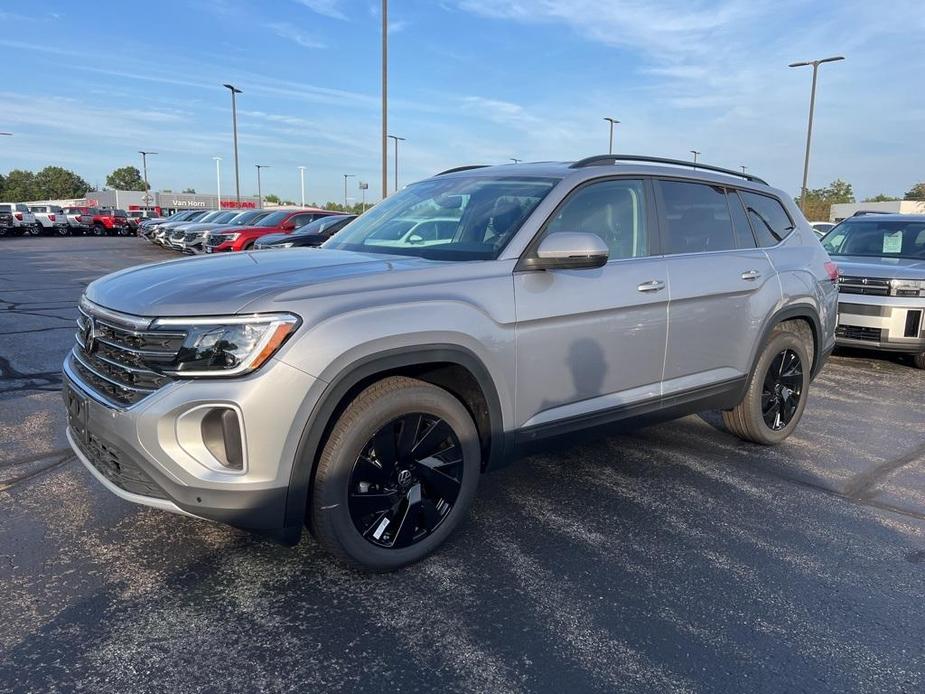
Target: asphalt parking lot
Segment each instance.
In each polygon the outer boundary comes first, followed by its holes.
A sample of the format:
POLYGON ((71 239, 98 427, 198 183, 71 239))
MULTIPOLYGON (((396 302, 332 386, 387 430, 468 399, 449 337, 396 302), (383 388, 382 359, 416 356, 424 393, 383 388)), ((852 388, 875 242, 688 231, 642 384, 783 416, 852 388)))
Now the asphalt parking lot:
POLYGON ((72 342, 76 300, 88 281, 121 267, 176 257, 137 238, 0 238, 0 691, 267 691, 925 691, 925 374, 899 359, 860 353, 837 354, 816 382, 798 433, 776 449, 746 445, 724 432, 714 412, 629 433, 599 432, 574 440, 549 443, 501 472, 484 477, 471 518, 434 557, 394 575, 366 576, 332 563, 307 536, 297 548, 283 548, 226 527, 133 506, 106 492, 67 450, 58 368, 72 342))

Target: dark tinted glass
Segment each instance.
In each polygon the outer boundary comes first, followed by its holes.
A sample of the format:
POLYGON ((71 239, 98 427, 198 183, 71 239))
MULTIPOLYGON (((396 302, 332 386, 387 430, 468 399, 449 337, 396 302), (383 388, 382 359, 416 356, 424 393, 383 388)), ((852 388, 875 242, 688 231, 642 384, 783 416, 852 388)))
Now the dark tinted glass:
POLYGON ((759 243, 763 247, 774 246, 790 234, 795 226, 779 201, 768 196, 748 192, 740 191, 741 196, 759 243))
POLYGON ((284 221, 291 213, 290 211, 276 211, 261 219, 257 226, 266 227, 275 227, 284 221))
POLYGON ((735 238, 725 193, 722 187, 703 184, 671 181, 658 181, 661 191, 666 234, 664 252, 668 254, 689 253, 729 250, 736 247, 735 238))
POLYGON ((916 220, 902 221, 885 221, 872 219, 872 217, 843 221, 822 239, 822 245, 831 256, 859 256, 925 259, 925 223, 916 220))
POLYGON ((565 202, 547 226, 546 235, 562 232, 583 232, 597 235, 608 245, 610 260, 644 256, 648 255, 646 220, 645 187, 641 180, 612 180, 595 183, 582 187, 565 202))
POLYGON ((727 190, 727 199, 729 207, 737 242, 739 248, 753 248, 757 246, 756 241, 749 224, 744 208, 740 199, 735 190, 727 190))

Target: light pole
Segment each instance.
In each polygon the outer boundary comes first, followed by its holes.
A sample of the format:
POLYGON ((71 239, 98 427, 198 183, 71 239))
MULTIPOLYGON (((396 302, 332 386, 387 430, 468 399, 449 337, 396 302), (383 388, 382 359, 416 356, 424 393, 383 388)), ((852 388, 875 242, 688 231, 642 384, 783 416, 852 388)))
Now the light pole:
POLYGON ((382 100, 381 111, 381 167, 382 189, 382 200, 386 198, 388 193, 387 176, 388 139, 387 134, 387 96, 388 46, 388 0, 381 0, 381 18, 382 22, 381 31, 382 38, 381 77, 381 94, 382 100))
POLYGON ((150 155, 156 155, 157 152, 139 150, 138 153, 142 154, 143 166, 143 177, 145 189, 143 198, 146 209, 148 206, 150 196, 147 176, 146 157, 150 155))
POLYGON ((800 200, 801 209, 805 212, 809 162, 814 114, 814 108, 817 80, 818 66, 824 63, 840 61, 846 59, 842 56, 834 56, 828 58, 810 61, 798 62, 787 65, 792 68, 807 66, 812 66, 813 70, 807 134, 804 163, 803 177, 802 182, 800 200))
POLYGON ((304 176, 305 166, 300 166, 298 167, 300 174, 300 202, 302 207, 306 206, 305 205, 305 197, 304 176))
POLYGON ((398 145, 399 141, 405 141, 406 138, 391 135, 386 136, 394 141, 394 191, 398 191, 398 145))
POLYGON ((348 198, 347 183, 348 179, 356 176, 353 174, 343 174, 344 178, 344 211, 347 212, 347 204, 348 198))
POLYGON ((235 171, 236 193, 236 202, 240 208, 240 190, 239 171, 238 148, 237 132, 236 111, 236 94, 244 93, 241 90, 230 84, 224 84, 223 86, 229 89, 231 93, 233 124, 233 135, 234 151, 235 171))
POLYGON ((747 166, 745 165, 741 165, 741 167, 743 174, 747 174, 747 166))
POLYGON ((693 163, 696 164, 697 162, 698 157, 702 152, 695 150, 690 150, 693 156, 693 163))
POLYGON ((359 188, 361 191, 362 198, 361 207, 361 213, 365 212, 365 206, 366 192, 370 185, 366 182, 359 182, 359 188))
POLYGON ((614 125, 620 123, 620 121, 610 117, 604 117, 603 119, 609 122, 609 148, 608 153, 611 154, 613 153, 613 141, 614 125))
POLYGON ((512 157, 509 159, 515 164, 521 163, 524 160, 512 157))
POLYGON ((220 210, 222 209, 221 200, 221 188, 220 167, 221 157, 216 156, 212 158, 214 159, 216 166, 217 194, 217 209, 220 210))
POLYGON ((258 193, 258 205, 261 209, 263 207, 263 203, 261 183, 261 168, 270 168, 270 165, 265 165, 255 164, 257 171, 258 193))

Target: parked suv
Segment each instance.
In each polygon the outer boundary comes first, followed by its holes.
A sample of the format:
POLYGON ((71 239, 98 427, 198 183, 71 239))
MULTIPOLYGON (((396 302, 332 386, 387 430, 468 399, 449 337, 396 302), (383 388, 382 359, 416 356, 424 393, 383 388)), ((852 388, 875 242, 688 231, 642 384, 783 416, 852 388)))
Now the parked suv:
POLYGON ((183 252, 193 254, 203 253, 207 237, 212 233, 223 233, 234 230, 235 228, 251 226, 270 214, 270 210, 254 209, 242 211, 237 209, 225 213, 233 216, 211 223, 199 224, 187 227, 182 243, 183 252))
POLYGON ((810 383, 834 345, 838 272, 790 197, 751 175, 673 160, 601 156, 574 162, 457 168, 404 188, 355 220, 315 252, 264 252, 191 258, 127 270, 91 282, 81 300, 76 344, 64 364, 69 439, 79 458, 102 484, 124 499, 175 512, 213 519, 296 542, 304 524, 331 553, 360 568, 386 571, 419 559, 440 545, 465 516, 482 472, 498 468, 526 441, 620 420, 669 418, 717 407, 730 431, 746 441, 774 445, 792 434, 804 411, 810 383), (442 244, 384 244, 376 232, 397 219, 419 220, 455 218, 457 232, 442 244))
POLYGON ((852 217, 839 224, 822 240, 823 246, 835 260, 841 271, 838 324, 836 338, 838 344, 876 350, 909 353, 917 367, 925 369, 925 221, 925 215, 877 214, 852 217))
POLYGON ((255 244, 255 250, 274 249, 281 249, 295 247, 315 247, 321 245, 357 217, 357 215, 330 215, 305 224, 288 233, 270 234, 259 239, 255 244))
POLYGON ((93 219, 92 208, 78 207, 65 207, 62 211, 69 227, 69 231, 71 235, 82 235, 87 233, 90 229, 93 219))
POLYGON ((11 215, 11 224, 10 231, 12 235, 21 234, 38 235, 41 229, 35 217, 26 205, 22 203, 0 203, 0 212, 9 212, 11 215))
POLYGON ((250 250, 258 239, 266 235, 283 232, 290 232, 299 227, 320 218, 338 213, 319 209, 300 209, 285 209, 274 211, 252 225, 234 229, 218 230, 209 234, 204 250, 209 253, 250 250))

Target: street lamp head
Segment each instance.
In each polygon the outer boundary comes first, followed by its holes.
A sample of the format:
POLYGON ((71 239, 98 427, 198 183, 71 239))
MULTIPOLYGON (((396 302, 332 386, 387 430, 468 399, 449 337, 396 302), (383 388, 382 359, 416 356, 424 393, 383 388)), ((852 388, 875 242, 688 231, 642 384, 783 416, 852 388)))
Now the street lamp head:
POLYGON ((838 61, 845 60, 845 56, 834 56, 821 59, 792 63, 788 65, 788 67, 817 66, 824 63, 834 62, 838 61))
POLYGON ((222 85, 224 86, 224 87, 229 89, 233 93, 239 94, 244 92, 232 85, 227 83, 222 85))
POLYGON ((603 117, 604 120, 609 122, 612 124, 619 124, 622 122, 614 118, 608 117, 603 117))
POLYGON ((212 156, 213 160, 218 161, 222 161, 222 158, 218 156, 212 156))

